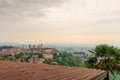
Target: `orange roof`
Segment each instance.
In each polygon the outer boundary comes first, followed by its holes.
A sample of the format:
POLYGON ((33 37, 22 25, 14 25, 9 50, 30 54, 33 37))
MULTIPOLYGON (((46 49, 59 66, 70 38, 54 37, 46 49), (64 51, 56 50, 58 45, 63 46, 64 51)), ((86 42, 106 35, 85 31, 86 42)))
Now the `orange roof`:
POLYGON ((52 52, 61 52, 55 48, 42 48, 42 50, 52 50, 52 52))
POLYGON ((4 51, 0 52, 1 55, 12 54, 18 54, 23 51, 19 48, 10 48, 12 49, 8 49, 4 51))
MULTIPOLYGON (((0 80, 96 80, 96 77, 97 78, 104 74, 106 74, 106 72, 101 70, 92 69, 82 68, 75 68, 71 67, 59 66, 52 65, 42 64, 24 63, 7 61, 0 61, 0 80)), ((100 80, 98 78, 97 80, 100 80)))

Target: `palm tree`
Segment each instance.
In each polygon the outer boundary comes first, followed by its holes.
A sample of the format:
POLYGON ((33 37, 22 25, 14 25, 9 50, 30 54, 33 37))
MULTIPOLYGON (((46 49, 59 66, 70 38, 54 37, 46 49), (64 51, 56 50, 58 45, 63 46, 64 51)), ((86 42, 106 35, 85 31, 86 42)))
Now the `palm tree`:
POLYGON ((108 79, 106 80, 109 80, 109 73, 112 73, 114 75, 119 73, 120 69, 120 49, 116 48, 117 47, 106 45, 107 44, 103 44, 96 46, 94 50, 89 52, 95 53, 94 54, 94 57, 88 59, 86 62, 87 67, 91 68, 95 68, 104 70, 108 72, 108 79))

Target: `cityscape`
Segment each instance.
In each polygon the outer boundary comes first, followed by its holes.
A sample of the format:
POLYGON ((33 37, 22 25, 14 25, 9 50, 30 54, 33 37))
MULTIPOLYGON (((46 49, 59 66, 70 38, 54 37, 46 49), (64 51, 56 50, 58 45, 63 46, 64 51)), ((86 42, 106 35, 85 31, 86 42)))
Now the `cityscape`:
POLYGON ((0 80, 120 80, 120 30, 120 0, 0 0, 0 80))

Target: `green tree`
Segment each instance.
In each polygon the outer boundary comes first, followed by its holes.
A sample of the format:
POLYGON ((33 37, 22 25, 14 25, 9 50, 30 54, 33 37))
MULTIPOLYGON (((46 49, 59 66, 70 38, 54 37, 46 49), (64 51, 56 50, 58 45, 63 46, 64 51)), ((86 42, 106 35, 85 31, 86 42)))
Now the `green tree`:
POLYGON ((78 58, 69 53, 65 52, 67 53, 61 53, 61 57, 54 58, 57 60, 55 60, 58 64, 59 65, 69 66, 76 67, 81 67, 82 65, 82 61, 78 58))
POLYGON ((15 48, 12 46, 0 46, 0 51, 2 51, 2 49, 6 49, 15 48))
POLYGON ((21 54, 16 54, 14 55, 15 59, 21 59, 21 62, 26 62, 24 61, 28 62, 28 57, 26 57, 24 53, 19 53, 21 54))
POLYGON ((94 52, 95 57, 87 59, 89 60, 87 61, 86 62, 87 67, 91 68, 95 68, 104 70, 108 72, 108 76, 107 80, 109 80, 109 74, 112 73, 114 75, 119 73, 120 69, 120 49, 116 48, 117 47, 106 45, 107 44, 103 44, 96 46, 94 50, 91 52, 94 52))
POLYGON ((0 60, 4 60, 5 58, 5 56, 4 58, 1 54, 0 56, 0 60))

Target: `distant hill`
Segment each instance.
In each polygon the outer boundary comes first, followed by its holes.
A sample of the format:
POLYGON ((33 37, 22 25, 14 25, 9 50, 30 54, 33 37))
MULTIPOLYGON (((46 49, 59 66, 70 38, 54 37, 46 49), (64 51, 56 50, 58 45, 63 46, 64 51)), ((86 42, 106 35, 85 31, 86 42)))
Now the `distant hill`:
POLYGON ((12 46, 1 46, 0 49, 1 52, 2 50, 3 49, 15 48, 12 46))

